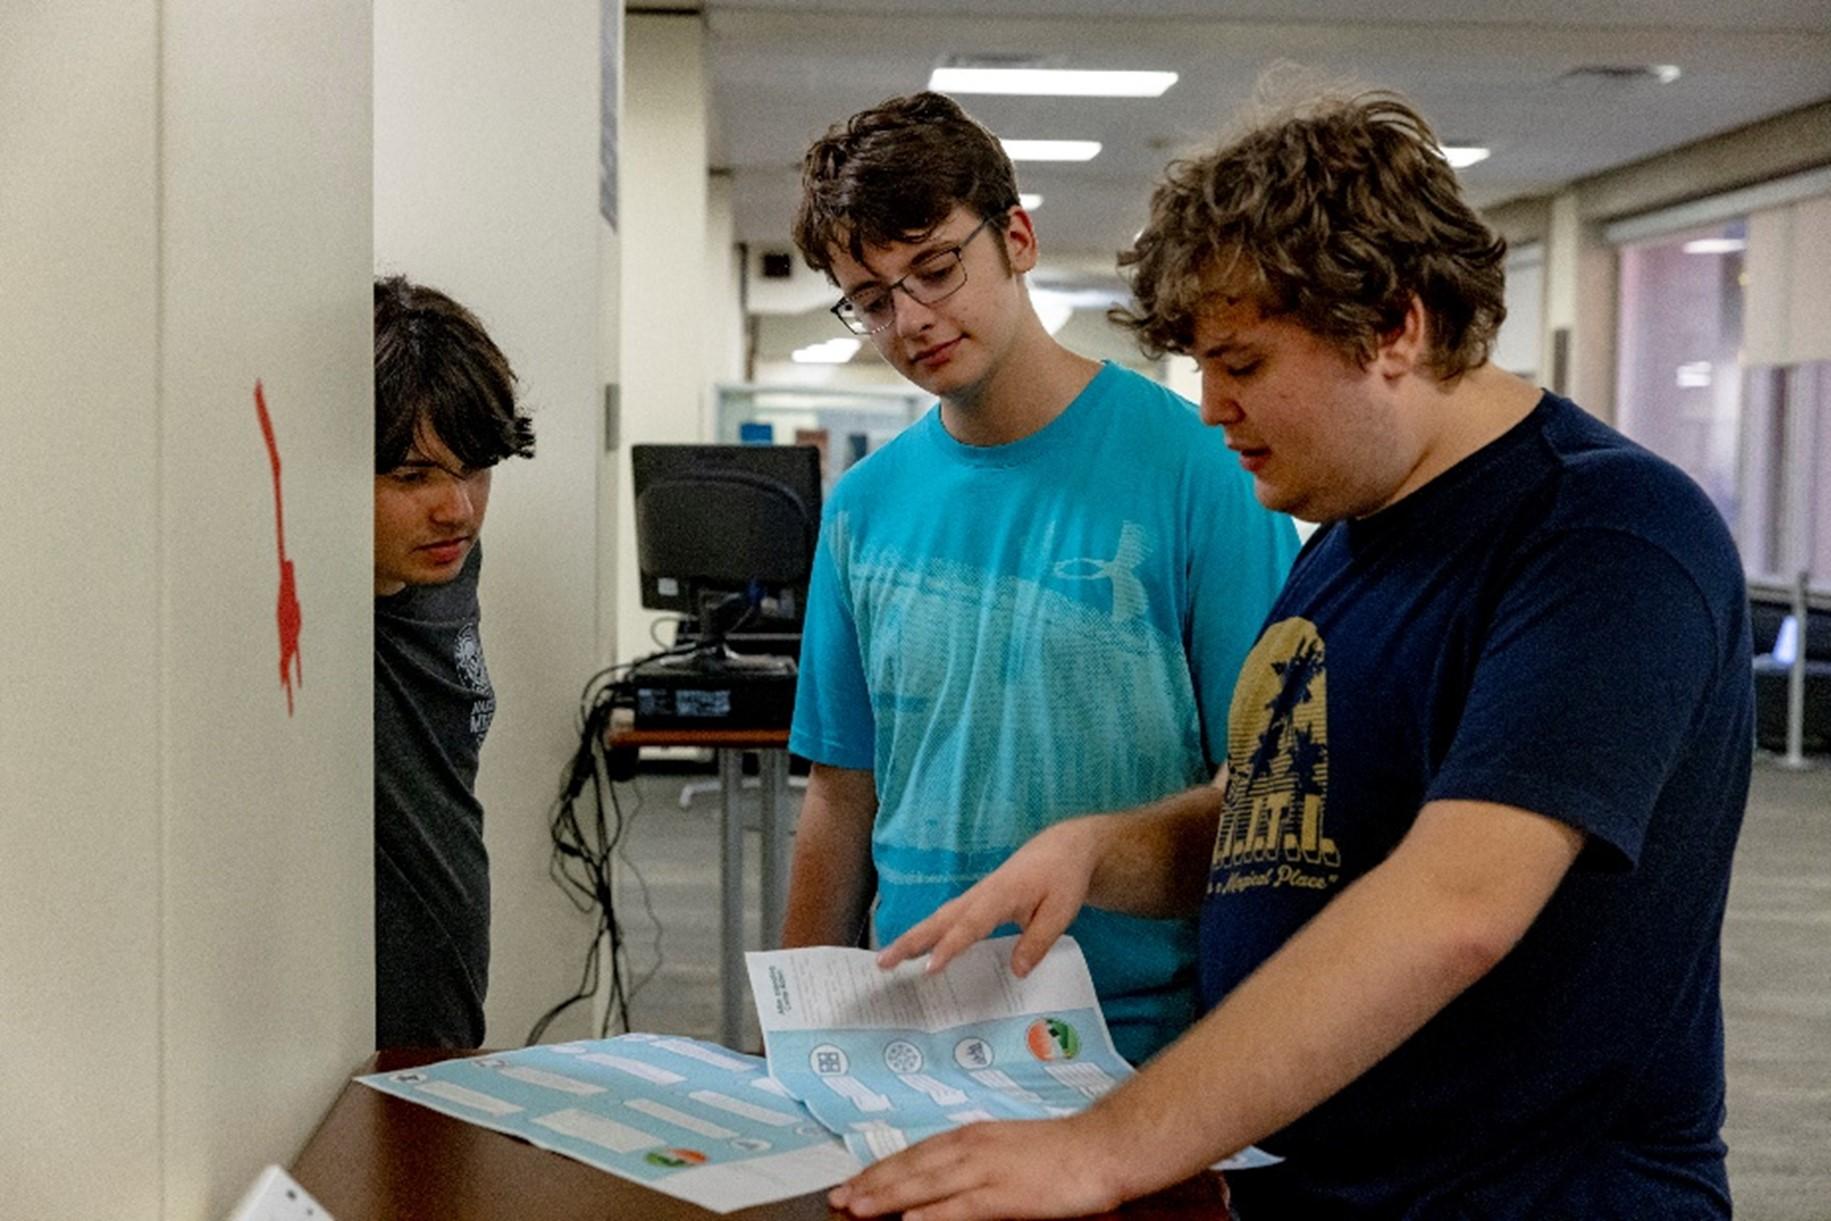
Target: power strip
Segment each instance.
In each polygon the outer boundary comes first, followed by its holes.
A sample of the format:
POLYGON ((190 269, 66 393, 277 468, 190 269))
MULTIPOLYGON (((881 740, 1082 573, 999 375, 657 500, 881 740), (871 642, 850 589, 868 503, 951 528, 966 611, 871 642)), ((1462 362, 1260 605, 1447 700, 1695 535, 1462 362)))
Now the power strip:
POLYGON ((330 1214, 278 1165, 266 1167, 225 1221, 334 1221, 330 1214))

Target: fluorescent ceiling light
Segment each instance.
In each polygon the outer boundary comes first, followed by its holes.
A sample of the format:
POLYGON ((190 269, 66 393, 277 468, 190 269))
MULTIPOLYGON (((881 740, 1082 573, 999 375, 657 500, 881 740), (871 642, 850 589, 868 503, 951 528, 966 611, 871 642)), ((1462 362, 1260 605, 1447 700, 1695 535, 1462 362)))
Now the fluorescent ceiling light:
POLYGON ((976 67, 938 67, 931 72, 928 89, 949 93, 1043 96, 1117 97, 1159 97, 1178 80, 1178 74, 1166 71, 1096 70, 976 67))
POLYGON ((1459 169, 1467 167, 1488 159, 1491 154, 1490 149, 1476 146, 1450 146, 1442 146, 1440 150, 1452 168, 1459 169))
POLYGON ((1734 253, 1744 251, 1747 246, 1746 238, 1716 237, 1691 240, 1683 244, 1682 250, 1688 254, 1711 255, 1734 253))
POLYGON ((1027 211, 1034 211, 1043 204, 1043 195, 1032 193, 1019 193, 1019 205, 1027 211))
POLYGON ((1002 139, 1001 143, 1007 155, 1014 161, 1062 161, 1081 162, 1091 160, 1100 153, 1102 146, 1099 141, 1077 140, 1022 140, 1002 139))
POLYGON ((792 352, 791 358, 794 363, 815 364, 840 364, 849 362, 861 347, 861 341, 854 338, 838 337, 826 341, 797 349, 792 352))
POLYGON ((1649 73, 1661 83, 1666 84, 1677 80, 1682 74, 1682 70, 1678 65, 1670 64, 1649 65, 1649 73))

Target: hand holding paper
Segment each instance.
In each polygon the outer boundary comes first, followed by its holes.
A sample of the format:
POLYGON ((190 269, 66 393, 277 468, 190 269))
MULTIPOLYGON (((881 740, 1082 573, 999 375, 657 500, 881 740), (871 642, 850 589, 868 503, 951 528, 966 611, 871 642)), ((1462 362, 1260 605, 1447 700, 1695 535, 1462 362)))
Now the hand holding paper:
POLYGON ((1112 823, 1109 816, 1091 816, 1054 824, 1027 842, 999 868, 902 935, 879 954, 878 964, 887 969, 927 952, 927 972, 938 972, 965 950, 1002 925, 1014 922, 1022 931, 1011 956, 1012 972, 1023 978, 1040 962, 1085 904, 1101 847, 1100 836, 1112 823))

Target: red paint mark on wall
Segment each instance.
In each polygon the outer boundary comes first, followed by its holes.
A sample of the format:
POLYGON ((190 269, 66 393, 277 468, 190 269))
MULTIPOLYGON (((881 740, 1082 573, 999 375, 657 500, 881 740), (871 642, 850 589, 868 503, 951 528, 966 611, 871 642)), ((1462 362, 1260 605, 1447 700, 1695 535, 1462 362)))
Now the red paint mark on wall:
POLYGON ((280 654, 279 659, 280 682, 286 691, 289 717, 293 712, 293 686, 295 681, 302 686, 302 668, 299 645, 302 617, 297 595, 294 564, 286 555, 281 477, 281 461, 261 382, 257 380, 254 390, 255 405, 270 461, 273 481, 279 568, 279 587, 277 609, 280 654))

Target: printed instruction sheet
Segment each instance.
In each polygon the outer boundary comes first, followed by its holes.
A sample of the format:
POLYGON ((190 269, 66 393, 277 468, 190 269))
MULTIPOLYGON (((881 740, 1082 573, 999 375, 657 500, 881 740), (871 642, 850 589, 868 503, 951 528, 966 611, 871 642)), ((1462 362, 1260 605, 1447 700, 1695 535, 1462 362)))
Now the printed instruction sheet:
POLYGON ((766 1071, 765 1061, 693 1039, 630 1033, 612 1039, 545 1045, 362 1077, 361 1083, 466 1121, 508 1134, 719 1213, 808 1194, 835 1185, 862 1169, 855 1157, 766 1071))
POLYGON ((981 942, 960 954, 942 972, 928 976, 920 959, 884 972, 868 950, 828 948, 752 953, 746 956, 771 1072, 863 1161, 873 1161, 946 1129, 981 1120, 1035 1118, 1072 1114, 1115 1086, 1133 1071, 1112 1046, 1081 952, 1071 937, 1061 937, 1028 977, 1020 979, 1008 967, 1014 936, 981 942))
MULTIPOLYGON (((1058 1117, 1081 1110, 1135 1072, 1113 1047, 1082 953, 1072 937, 1061 936, 1027 977, 1019 979, 1008 966, 1016 936, 980 941, 932 976, 918 959, 884 972, 869 950, 826 948, 749 953, 746 959, 772 1074, 864 1162, 876 1161, 940 1131, 982 1120, 1058 1117)), ((1214 1168, 1234 1171, 1272 1164, 1282 1159, 1250 1147, 1214 1168)))

